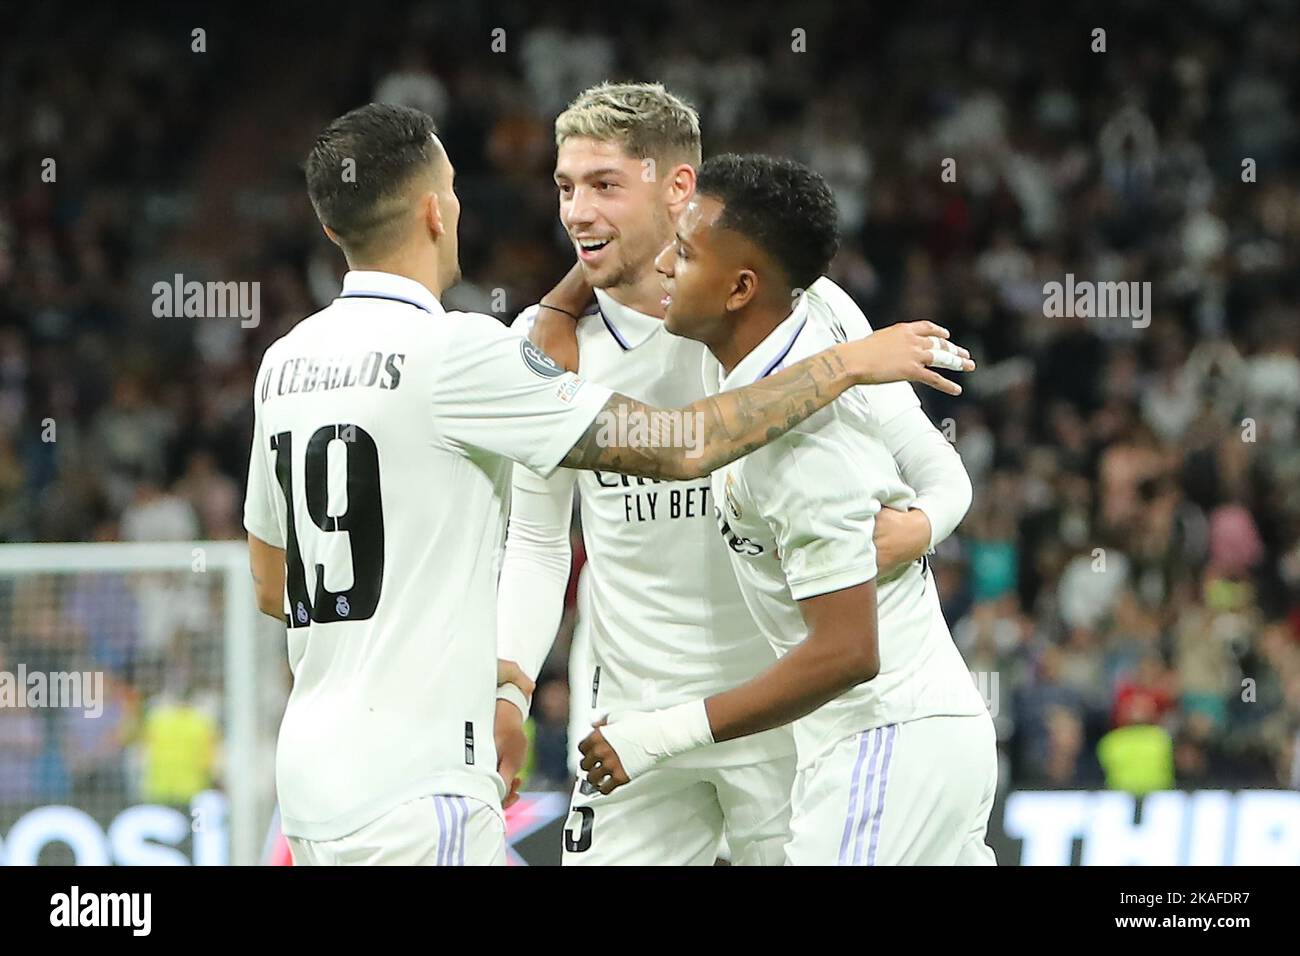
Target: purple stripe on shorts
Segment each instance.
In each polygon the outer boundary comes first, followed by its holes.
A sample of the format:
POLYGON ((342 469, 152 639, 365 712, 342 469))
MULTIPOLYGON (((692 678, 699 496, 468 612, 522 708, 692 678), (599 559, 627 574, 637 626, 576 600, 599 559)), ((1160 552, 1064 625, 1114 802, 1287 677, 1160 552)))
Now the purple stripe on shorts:
POLYGON ((433 800, 439 823, 439 836, 438 847, 435 865, 440 866, 446 865, 444 859, 448 844, 448 831, 446 818, 444 813, 443 798, 435 795, 433 800))
POLYGON ((462 834, 462 828, 460 816, 460 810, 456 796, 449 796, 445 797, 451 832, 451 836, 447 853, 446 866, 457 866, 457 853, 462 834))
MULTIPOLYGON (((868 845, 867 865, 874 867, 879 843, 879 834, 884 807, 892 752, 895 737, 898 729, 898 725, 890 725, 886 728, 887 736, 879 774, 879 791, 875 809, 872 815, 871 830, 868 845)), ((860 831, 865 823, 865 818, 860 824, 860 831)), ((861 851, 860 832, 858 850, 861 851)))
POLYGON ((859 785, 863 763, 866 756, 870 736, 873 732, 868 730, 861 732, 859 736, 860 742, 858 756, 854 767, 848 805, 838 861, 841 866, 845 864, 848 850, 850 837, 853 832, 853 823, 857 814, 857 808, 859 785))
POLYGON ((468 822, 470 810, 467 802, 464 797, 456 797, 457 801, 461 809, 460 838, 460 845, 458 861, 458 865, 462 867, 466 865, 465 857, 468 822))
POLYGON ((885 727, 878 727, 872 729, 873 739, 873 747, 867 762, 863 784, 863 801, 861 810, 855 820, 854 834, 851 840, 852 858, 845 861, 847 865, 859 866, 863 849, 864 822, 870 818, 875 800, 875 783, 878 773, 885 735, 885 727))

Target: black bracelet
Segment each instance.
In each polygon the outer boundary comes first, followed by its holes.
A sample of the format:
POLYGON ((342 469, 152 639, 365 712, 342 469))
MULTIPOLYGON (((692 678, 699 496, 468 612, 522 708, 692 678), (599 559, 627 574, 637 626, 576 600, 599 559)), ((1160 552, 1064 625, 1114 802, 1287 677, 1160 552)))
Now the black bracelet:
POLYGON ((561 308, 541 302, 540 302, 538 307, 561 312, 576 321, 580 320, 580 316, 561 308))

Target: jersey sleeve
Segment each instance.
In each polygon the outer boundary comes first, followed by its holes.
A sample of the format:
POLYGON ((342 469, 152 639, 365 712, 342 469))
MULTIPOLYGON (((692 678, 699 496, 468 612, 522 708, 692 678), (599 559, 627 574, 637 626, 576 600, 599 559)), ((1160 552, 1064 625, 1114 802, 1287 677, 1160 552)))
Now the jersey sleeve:
MULTIPOLYGON (((857 387, 852 393, 861 397, 879 426, 886 445, 898 464, 904 479, 915 490, 917 498, 912 506, 924 511, 932 524, 931 549, 951 535, 968 510, 972 497, 971 483, 956 451, 935 427, 922 408, 913 386, 905 381, 857 387)), ((872 327, 850 295, 827 277, 817 278, 807 292, 810 313, 824 323, 840 341, 872 334, 872 327)))
POLYGON ((540 312, 540 304, 533 304, 520 312, 509 327, 511 332, 521 336, 526 337, 530 334, 540 312))
POLYGON ((777 543, 778 554, 792 597, 800 600, 847 588, 876 578, 877 556, 873 541, 874 523, 893 470, 882 467, 880 456, 858 431, 843 423, 837 415, 814 430, 791 433, 793 440, 781 440, 780 452, 761 468, 747 469, 746 483, 777 543))
MULTIPOLYGON (((830 279, 822 275, 806 291, 809 314, 828 328, 837 342, 863 338, 873 333, 872 326, 850 295, 830 279)), ((910 409, 920 409, 920 402, 912 384, 900 381, 890 383, 857 387, 853 390, 868 402, 874 420, 883 426, 910 409)))
POLYGON ((811 315, 824 322, 836 335, 837 342, 862 338, 872 333, 873 329, 864 314, 849 294, 826 276, 819 276, 805 292, 811 315))
POLYGON ((610 398, 611 390, 563 370, 524 337, 490 317, 469 313, 449 313, 448 318, 458 324, 445 343, 432 388, 432 409, 439 432, 455 446, 478 449, 515 460, 543 476, 549 476, 578 441, 610 398))
POLYGON ((570 531, 577 472, 563 467, 544 479, 518 464, 513 471, 511 510, 498 590, 498 657, 516 661, 530 678, 537 679, 560 626, 571 563, 570 531))
POLYGON ((911 506, 924 512, 931 523, 930 550, 950 536, 965 516, 972 502, 973 492, 971 481, 957 451, 934 425, 922 409, 917 407, 900 414, 881 429, 882 438, 898 465, 903 479, 917 494, 911 506))
MULTIPOLYGON (((258 398, 259 389, 254 390, 254 424, 243 519, 244 527, 251 534, 274 547, 285 548, 284 519, 279 512, 282 497, 275 476, 271 459, 272 451, 264 427, 262 404, 258 398)), ((263 373, 259 373, 256 382, 261 383, 263 373)))

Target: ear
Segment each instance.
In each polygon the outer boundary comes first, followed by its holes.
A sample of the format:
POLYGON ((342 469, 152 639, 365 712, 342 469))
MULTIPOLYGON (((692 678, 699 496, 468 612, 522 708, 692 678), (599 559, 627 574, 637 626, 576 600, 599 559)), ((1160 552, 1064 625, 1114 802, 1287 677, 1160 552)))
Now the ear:
POLYGON ((696 185, 696 171, 692 165, 683 163, 678 165, 672 169, 665 185, 669 210, 674 218, 680 214, 695 193, 696 185))
POLYGON ((446 232, 436 192, 430 191, 422 196, 419 202, 422 212, 422 217, 425 225, 436 240, 441 238, 446 232))
POLYGON ((755 271, 748 269, 742 269, 734 278, 732 287, 725 304, 727 311, 734 312, 742 309, 755 299, 758 291, 758 278, 755 271))
POLYGON ((322 222, 322 228, 326 236, 332 243, 341 248, 341 243, 337 235, 330 227, 326 226, 322 222))

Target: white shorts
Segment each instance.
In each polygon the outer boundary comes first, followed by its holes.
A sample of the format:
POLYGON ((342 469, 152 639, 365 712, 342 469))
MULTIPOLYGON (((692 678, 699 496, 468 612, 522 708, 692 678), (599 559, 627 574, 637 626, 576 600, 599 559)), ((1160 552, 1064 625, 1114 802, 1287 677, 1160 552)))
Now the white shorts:
POLYGON ((784 846, 789 837, 790 794, 796 759, 790 755, 753 764, 719 768, 656 767, 605 796, 579 781, 575 788, 563 837, 563 866, 652 865, 714 865, 725 835, 732 865, 781 865, 784 861, 784 846))
POLYGON ((995 856, 984 840, 997 785, 996 741, 991 717, 984 715, 931 717, 867 730, 842 740, 797 775, 792 800, 791 839, 785 850, 787 865, 996 865, 995 856))
POLYGON ((499 811, 473 798, 453 795, 431 795, 402 804, 358 830, 341 838, 327 841, 313 841, 290 837, 288 841, 295 866, 389 865, 462 866, 504 865, 506 859, 504 822, 499 811))

